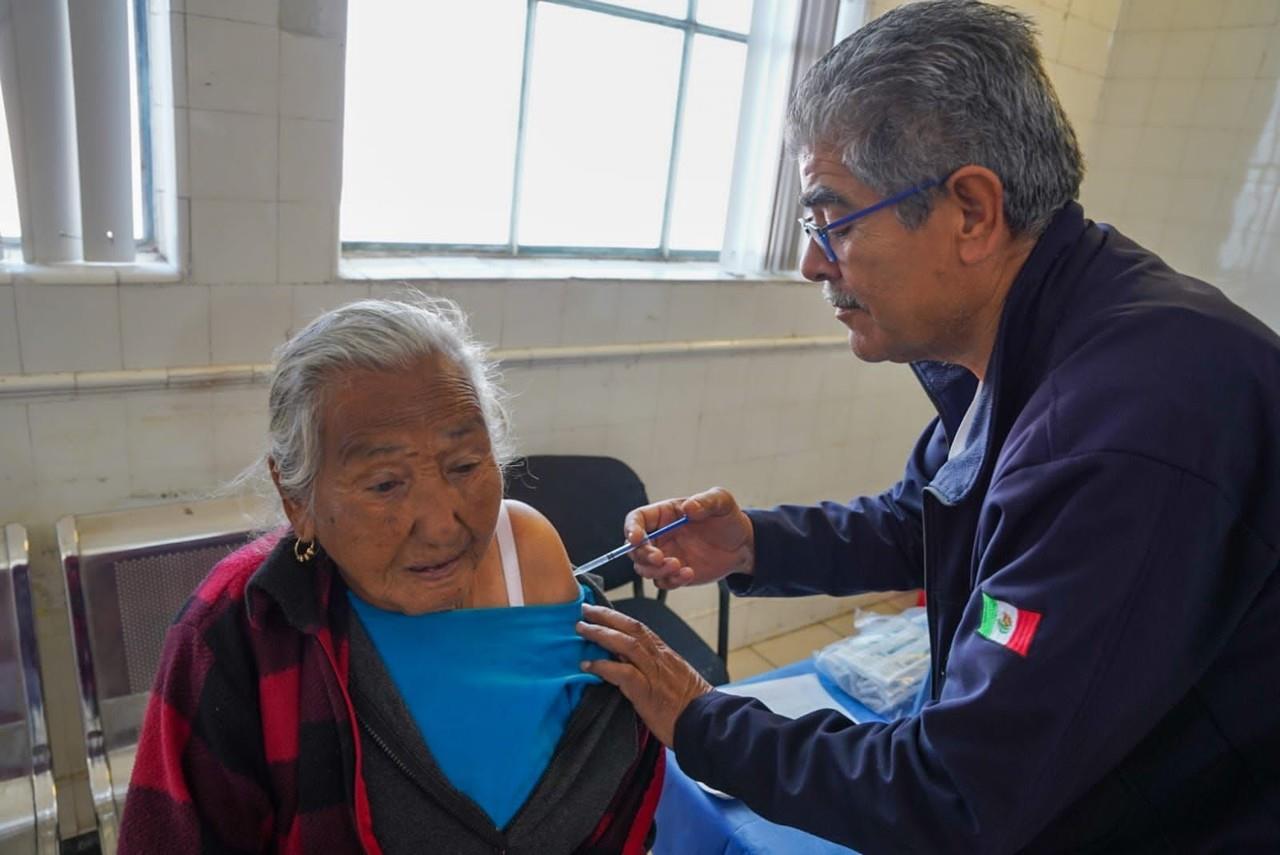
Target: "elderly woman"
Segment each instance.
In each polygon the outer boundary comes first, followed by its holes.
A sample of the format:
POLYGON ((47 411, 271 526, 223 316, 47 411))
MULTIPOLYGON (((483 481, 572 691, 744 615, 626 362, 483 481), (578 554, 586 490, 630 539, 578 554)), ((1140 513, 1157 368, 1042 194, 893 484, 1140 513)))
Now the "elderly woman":
POLYGON ((643 852, 662 781, 661 748, 616 689, 581 671, 580 662, 605 654, 574 633, 584 602, 603 603, 603 593, 576 582, 560 539, 546 519, 526 505, 502 499, 505 420, 492 377, 455 306, 444 301, 359 301, 318 318, 279 350, 270 392, 267 467, 290 525, 228 556, 199 587, 171 629, 144 725, 122 825, 122 852, 643 852))

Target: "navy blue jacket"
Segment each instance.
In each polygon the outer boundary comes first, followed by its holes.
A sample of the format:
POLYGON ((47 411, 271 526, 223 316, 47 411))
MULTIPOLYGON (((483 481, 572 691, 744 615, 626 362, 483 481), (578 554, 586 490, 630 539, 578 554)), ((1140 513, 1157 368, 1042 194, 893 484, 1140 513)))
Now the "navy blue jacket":
POLYGON ((1074 202, 1058 212, 1010 288, 967 450, 947 463, 947 444, 975 393, 976 380, 964 369, 930 362, 912 366, 939 411, 915 448, 901 481, 885 493, 851 502, 750 512, 757 546, 754 577, 730 577, 737 592, 756 595, 849 594, 869 590, 926 588, 933 656, 933 699, 917 717, 856 725, 833 713, 815 713, 791 723, 751 700, 713 692, 693 702, 676 723, 677 761, 693 777, 739 796, 757 813, 866 852, 1280 851, 1280 338, 1212 287, 1171 270, 1158 258, 1109 228, 1089 222, 1074 202), (983 593, 1042 616, 1025 657, 980 635, 983 593))

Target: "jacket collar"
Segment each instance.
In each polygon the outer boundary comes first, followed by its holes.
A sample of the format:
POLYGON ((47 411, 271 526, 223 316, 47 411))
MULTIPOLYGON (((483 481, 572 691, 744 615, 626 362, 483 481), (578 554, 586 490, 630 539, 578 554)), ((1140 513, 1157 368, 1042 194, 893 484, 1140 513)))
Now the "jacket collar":
MULTIPOLYGON (((1007 294, 986 378, 982 386, 966 449, 939 469, 930 485, 942 500, 951 505, 965 498, 979 481, 979 476, 991 461, 995 446, 1046 368, 1028 357, 1036 346, 1051 336, 1053 325, 1068 296, 1054 285, 1067 252, 1092 228, 1079 204, 1070 202, 1057 212, 1024 263, 1007 294)), ((952 364, 922 361, 910 366, 935 407, 948 438, 954 439, 959 425, 978 390, 977 379, 965 368, 952 364)))
POLYGON ((278 608, 288 624, 303 634, 317 634, 328 624, 328 608, 333 599, 335 585, 341 584, 333 563, 322 551, 311 561, 304 564, 298 561, 293 551, 298 539, 290 532, 277 533, 278 541, 250 579, 245 592, 246 605, 250 622, 259 629, 271 608, 278 608))

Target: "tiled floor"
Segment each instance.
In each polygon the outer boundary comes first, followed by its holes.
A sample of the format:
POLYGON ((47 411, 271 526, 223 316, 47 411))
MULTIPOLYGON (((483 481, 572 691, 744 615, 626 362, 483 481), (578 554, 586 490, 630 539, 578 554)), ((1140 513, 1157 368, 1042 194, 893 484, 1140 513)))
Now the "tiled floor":
MULTIPOLYGON (((808 658, 818 649, 852 633, 854 615, 850 612, 730 651, 727 662, 731 681, 736 681, 808 658)), ((892 597, 870 606, 869 610, 884 613, 895 613, 915 604, 916 594, 910 593, 892 597)))

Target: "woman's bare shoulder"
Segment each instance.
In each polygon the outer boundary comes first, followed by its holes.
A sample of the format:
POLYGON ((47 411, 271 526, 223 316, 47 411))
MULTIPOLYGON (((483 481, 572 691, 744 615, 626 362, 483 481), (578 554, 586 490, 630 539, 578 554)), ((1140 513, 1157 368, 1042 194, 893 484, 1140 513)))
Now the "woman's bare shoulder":
POLYGON ((562 603, 576 598, 578 594, 577 584, 573 577, 570 562, 560 536, 549 520, 534 508, 520 501, 505 499, 519 558, 526 604, 562 603))

